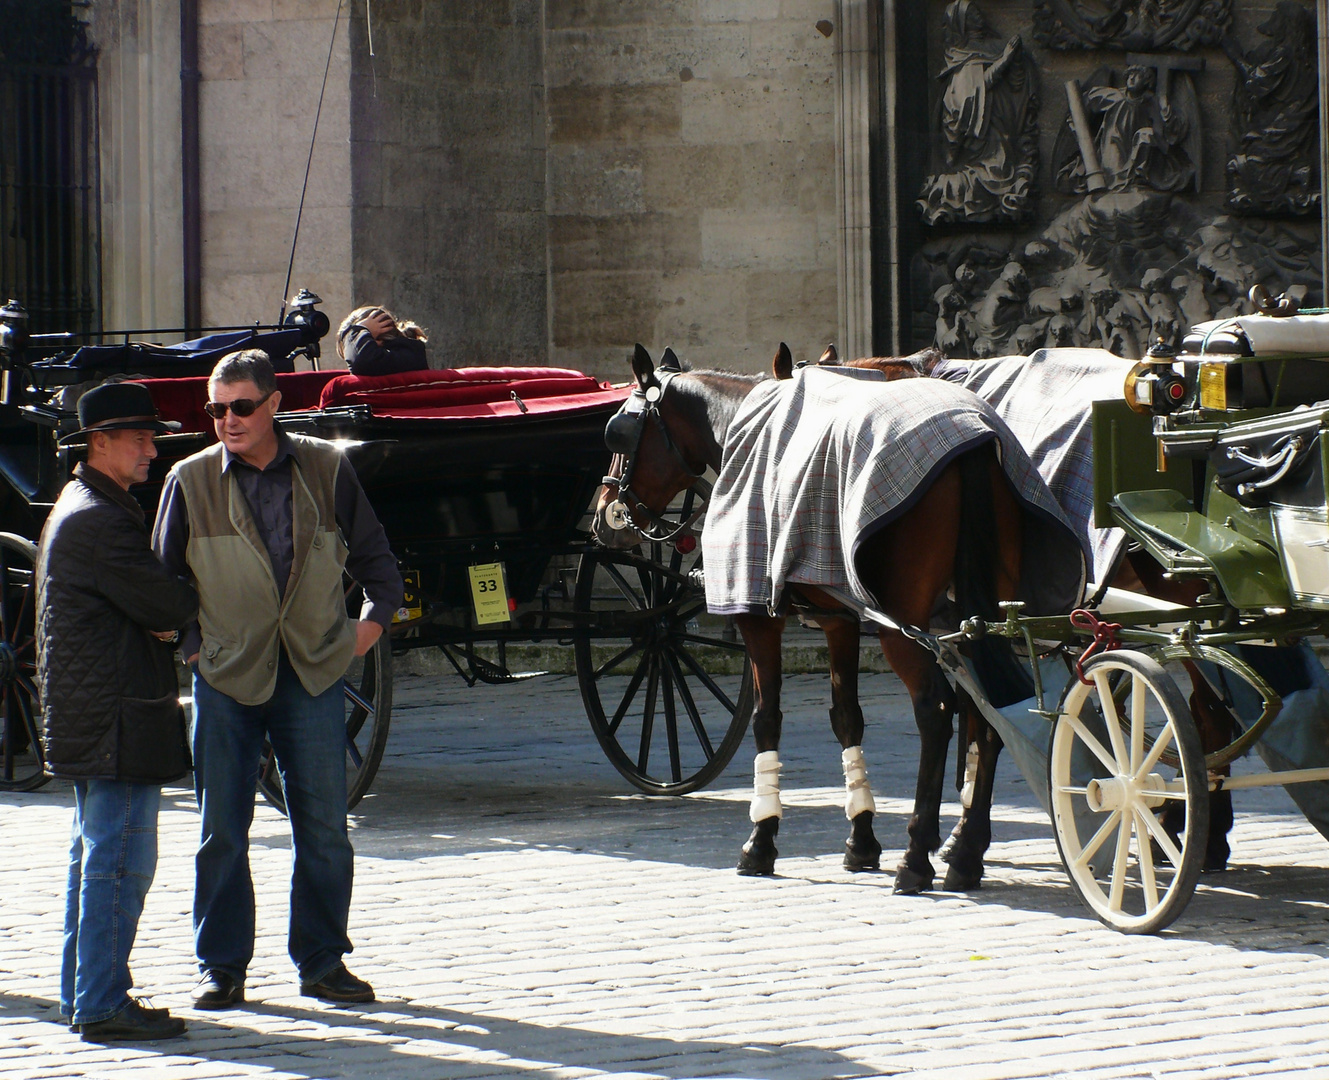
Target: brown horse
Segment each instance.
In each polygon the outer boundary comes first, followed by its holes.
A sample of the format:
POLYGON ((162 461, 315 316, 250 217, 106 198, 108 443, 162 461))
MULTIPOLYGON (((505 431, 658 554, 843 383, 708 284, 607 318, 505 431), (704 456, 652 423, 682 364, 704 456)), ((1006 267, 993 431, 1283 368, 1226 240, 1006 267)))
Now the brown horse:
MULTIPOLYGON (((1153 597, 1180 606, 1194 606, 1211 585, 1203 580, 1166 577, 1158 563, 1143 550, 1129 548, 1110 583, 1113 588, 1153 597)), ((1193 688, 1188 701, 1206 753, 1225 746, 1240 729, 1229 709, 1192 662, 1182 663, 1193 688)), ((928 348, 906 357, 864 357, 841 362, 834 345, 828 345, 817 362, 822 366, 840 366, 878 371, 889 380, 932 377, 937 366, 947 358, 936 348, 928 348)), ((1224 788, 1210 793, 1209 805, 1210 818, 1204 865, 1206 873, 1225 870, 1230 851, 1227 836, 1234 822, 1231 791, 1224 788)), ((1184 805, 1170 802, 1162 816, 1164 827, 1176 838, 1184 828, 1184 805)), ((790 378, 794 364, 787 346, 782 342, 772 364, 776 378, 790 378)), ((1230 775, 1230 765, 1218 771, 1230 775)))
MULTIPOLYGON (((949 462, 909 509, 861 543, 855 559, 856 571, 881 611, 902 628, 926 627, 940 597, 953 587, 960 611, 998 620, 998 601, 1014 599, 1020 576, 1023 514, 990 442, 949 462)), ((638 344, 632 363, 637 385, 632 398, 606 428, 606 442, 615 455, 596 508, 592 531, 605 545, 625 549, 648 539, 673 539, 663 515, 671 500, 710 468, 719 470, 726 431, 745 398, 763 377, 720 372, 682 372, 669 350, 658 373, 647 351, 638 344)), ((909 894, 933 888, 934 872, 929 856, 940 847, 939 816, 953 716, 959 711, 967 738, 979 747, 974 791, 944 855, 949 867, 943 888, 956 891, 978 887, 989 842, 992 783, 1000 740, 968 698, 953 689, 931 652, 898 629, 882 628, 878 634, 885 658, 909 690, 921 739, 920 762, 907 850, 897 870, 895 890, 909 894)), ((790 583, 794 609, 825 632, 828 645, 832 694, 831 727, 841 746, 846 785, 846 814, 851 824, 844 864, 850 871, 879 869, 881 848, 871 828, 875 809, 861 752, 864 722, 858 699, 859 616, 820 588, 790 583)), ((739 874, 773 874, 780 817, 778 751, 781 733, 781 642, 785 614, 746 614, 734 616, 750 655, 757 693, 753 729, 757 752, 751 818, 755 825, 738 862, 739 874)), ((1022 685, 1020 669, 1004 638, 988 637, 974 643, 973 663, 986 684, 1022 685)), ((790 366, 777 358, 777 376, 790 366)))

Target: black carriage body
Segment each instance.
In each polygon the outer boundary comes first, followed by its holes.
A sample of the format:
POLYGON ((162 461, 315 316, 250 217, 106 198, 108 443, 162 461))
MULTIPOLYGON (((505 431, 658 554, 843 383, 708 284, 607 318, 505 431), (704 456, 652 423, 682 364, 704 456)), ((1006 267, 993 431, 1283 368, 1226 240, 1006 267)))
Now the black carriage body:
POLYGON ((545 572, 555 554, 580 554, 590 538, 580 526, 609 461, 602 437, 605 424, 618 405, 612 402, 570 415, 548 415, 495 419, 441 419, 384 418, 338 411, 282 414, 281 422, 288 431, 324 438, 343 445, 403 567, 419 572, 422 597, 439 613, 468 609, 471 601, 466 567, 475 563, 504 562, 509 593, 519 604, 535 600, 545 572))
MULTIPOLYGON (((507 643, 551 640, 574 645, 577 673, 593 732, 615 768, 639 789, 655 794, 695 791, 722 772, 743 739, 752 708, 751 677, 741 644, 697 628, 705 608, 694 557, 657 545, 642 553, 609 553, 595 547, 584 527, 592 498, 609 464, 604 427, 628 393, 562 369, 478 369, 404 374, 406 398, 396 375, 358 381, 342 371, 317 371, 318 340, 328 327, 320 312, 298 307, 281 327, 235 328, 177 348, 130 342, 76 349, 64 334, 28 341, 8 304, 0 318, 0 535, 0 563, 0 615, 8 638, 0 643, 3 737, 0 741, 0 790, 41 784, 35 687, 31 589, 35 539, 81 451, 58 446, 58 435, 76 428, 76 394, 111 376, 142 381, 151 388, 163 418, 182 422, 183 431, 159 437, 149 480, 133 490, 149 517, 155 514, 165 476, 174 463, 216 441, 205 412, 206 378, 221 351, 258 346, 274 356, 285 430, 332 440, 353 464, 403 569, 418 576, 418 602, 346 677, 348 797, 352 806, 367 792, 384 750, 391 707, 391 656, 413 649, 438 645, 467 682, 522 678, 505 667, 507 643), (514 619, 479 626, 472 604, 468 567, 502 562, 514 619), (568 560, 555 581, 545 576, 553 559, 568 560), (327 385, 340 376, 346 384, 341 399, 327 385), (476 652, 485 642, 497 646, 496 658, 476 652), (301 354, 315 370, 294 371, 301 354), (416 381, 426 401, 409 400, 416 381), (23 661, 4 666, 12 652, 23 661)), ((284 803, 279 775, 269 754, 263 763, 259 787, 279 809, 284 803)))

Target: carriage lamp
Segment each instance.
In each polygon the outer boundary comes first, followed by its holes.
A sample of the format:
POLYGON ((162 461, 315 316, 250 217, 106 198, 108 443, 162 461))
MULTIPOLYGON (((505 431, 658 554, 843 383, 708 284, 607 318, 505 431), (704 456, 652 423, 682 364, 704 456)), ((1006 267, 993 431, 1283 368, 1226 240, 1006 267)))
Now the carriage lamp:
POLYGON ((1124 393, 1126 401, 1135 412, 1163 415, 1173 412, 1184 403, 1188 391, 1185 375, 1175 370, 1176 351, 1160 337, 1150 348, 1143 359, 1132 367, 1125 380, 1124 393))
POLYGON ((290 301, 291 311, 284 317, 283 326, 304 329, 306 342, 313 345, 330 331, 330 319, 325 313, 317 309, 316 305, 322 303, 321 297, 303 287, 290 301))
POLYGON ((26 309, 14 299, 10 299, 0 310, 0 355, 7 360, 23 350, 29 339, 29 317, 26 309))
POLYGON ((21 384, 15 381, 13 369, 23 365, 22 354, 30 338, 28 312, 15 299, 10 299, 0 310, 0 369, 0 402, 13 403, 16 391, 21 384))

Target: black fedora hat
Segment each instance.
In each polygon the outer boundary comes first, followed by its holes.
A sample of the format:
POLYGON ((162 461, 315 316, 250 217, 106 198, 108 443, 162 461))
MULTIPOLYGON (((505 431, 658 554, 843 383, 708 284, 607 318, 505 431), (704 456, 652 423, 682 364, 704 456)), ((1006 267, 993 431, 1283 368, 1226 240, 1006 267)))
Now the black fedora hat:
POLYGON ((88 391, 80 397, 77 407, 80 429, 59 439, 59 443, 86 442, 89 435, 96 432, 126 429, 150 430, 159 433, 180 431, 181 423, 160 420, 149 389, 138 382, 105 383, 88 391))

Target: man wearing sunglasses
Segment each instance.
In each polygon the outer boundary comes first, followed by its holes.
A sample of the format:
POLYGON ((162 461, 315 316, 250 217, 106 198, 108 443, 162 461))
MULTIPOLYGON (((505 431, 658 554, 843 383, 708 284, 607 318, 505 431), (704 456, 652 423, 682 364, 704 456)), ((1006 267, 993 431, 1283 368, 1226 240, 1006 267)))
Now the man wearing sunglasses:
POLYGON ((196 858, 195 945, 202 975, 193 1000, 200 1009, 225 1009, 244 1001, 246 972, 255 946, 255 904, 247 850, 263 739, 273 745, 285 790, 293 837, 293 874, 288 945, 303 995, 339 1003, 373 1001, 373 989, 343 966, 354 863, 346 816, 344 674, 353 656, 365 655, 391 623, 404 591, 395 558, 349 462, 330 442, 286 433, 275 419, 281 400, 272 366, 264 352, 251 349, 223 356, 210 376, 208 411, 220 442, 176 464, 164 484, 152 541, 164 564, 194 581, 200 598, 199 620, 182 634, 181 649, 193 669, 195 784, 202 818, 201 843, 196 858), (347 617, 342 572, 361 584, 366 597, 358 621, 347 617))

